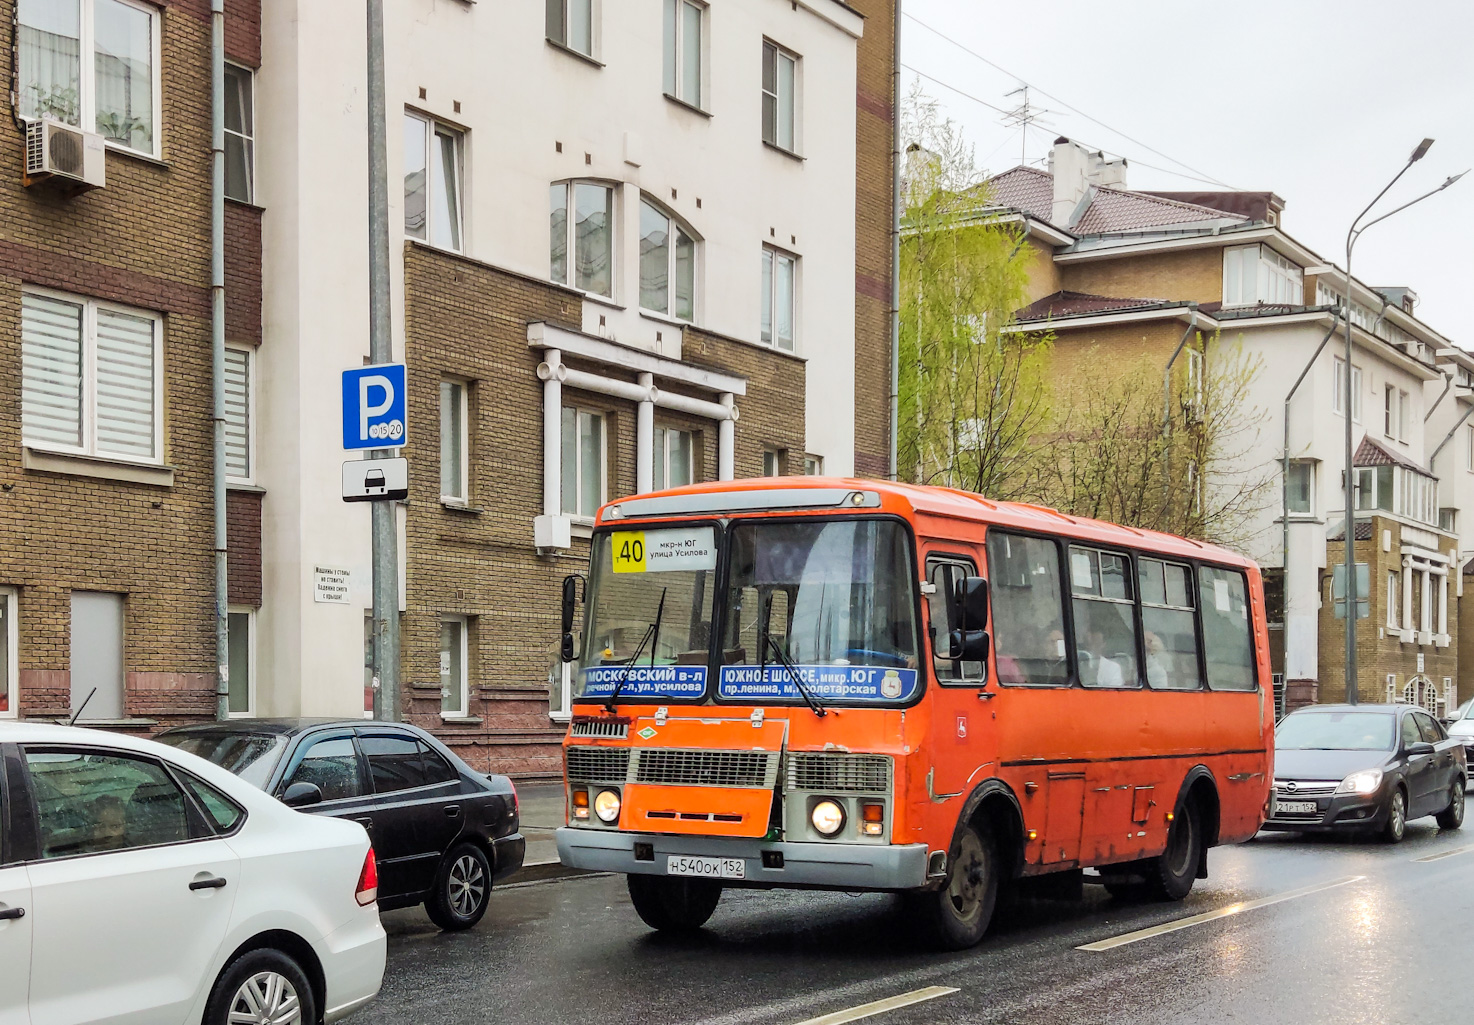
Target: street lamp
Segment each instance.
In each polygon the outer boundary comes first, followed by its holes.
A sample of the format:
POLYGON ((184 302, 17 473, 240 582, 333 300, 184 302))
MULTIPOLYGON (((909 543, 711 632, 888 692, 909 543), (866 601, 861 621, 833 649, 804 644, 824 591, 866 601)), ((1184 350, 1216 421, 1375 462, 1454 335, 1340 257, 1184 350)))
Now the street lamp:
POLYGON ((1344 486, 1345 496, 1345 545, 1344 574, 1346 602, 1345 671, 1346 702, 1353 705, 1358 703, 1358 690, 1356 682, 1356 607, 1360 594, 1355 575, 1354 534, 1353 402, 1352 371, 1354 326, 1351 315, 1353 299, 1352 252, 1355 243, 1366 229, 1451 186, 1468 171, 1451 176, 1436 188, 1362 225, 1361 221, 1413 164, 1424 157, 1435 140, 1426 137, 1414 150, 1404 166, 1353 221, 1346 240, 1346 294, 1343 305, 1343 320, 1345 331, 1345 386, 1344 390, 1345 452, 1344 486))

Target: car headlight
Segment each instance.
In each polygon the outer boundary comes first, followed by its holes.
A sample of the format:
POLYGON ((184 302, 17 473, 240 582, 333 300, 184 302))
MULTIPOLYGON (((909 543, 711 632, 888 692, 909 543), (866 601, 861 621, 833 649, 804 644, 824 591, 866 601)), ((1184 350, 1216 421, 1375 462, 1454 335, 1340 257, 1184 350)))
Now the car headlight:
POLYGON ((595 812, 599 819, 607 824, 613 824, 618 820, 621 806, 621 800, 619 794, 612 790, 603 790, 597 796, 594 803, 595 812))
POLYGON ((841 831, 845 823, 845 813, 841 806, 835 801, 826 799, 819 802, 814 806, 811 812, 811 822, 817 832, 826 837, 833 837, 841 831))
POLYGON ((1347 776, 1337 787, 1336 792, 1366 795, 1374 793, 1381 785, 1384 775, 1382 769, 1371 769, 1357 772, 1347 776))

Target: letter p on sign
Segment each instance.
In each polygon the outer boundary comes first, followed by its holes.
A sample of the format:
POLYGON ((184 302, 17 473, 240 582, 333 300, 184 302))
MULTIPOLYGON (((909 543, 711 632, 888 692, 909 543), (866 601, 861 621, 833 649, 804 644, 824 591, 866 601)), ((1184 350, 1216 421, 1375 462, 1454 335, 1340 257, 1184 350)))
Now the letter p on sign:
POLYGON ((398 448, 407 444, 406 377, 404 364, 380 364, 343 371, 342 377, 342 417, 343 447, 349 450, 398 448))

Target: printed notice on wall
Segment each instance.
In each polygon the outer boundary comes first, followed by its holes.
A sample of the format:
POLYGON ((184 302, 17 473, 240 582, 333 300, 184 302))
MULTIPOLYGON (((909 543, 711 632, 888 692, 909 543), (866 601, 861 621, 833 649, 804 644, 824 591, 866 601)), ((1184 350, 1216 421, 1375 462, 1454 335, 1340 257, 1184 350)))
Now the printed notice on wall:
POLYGON ((349 568, 313 565, 314 602, 347 605, 353 604, 351 595, 353 574, 349 568))

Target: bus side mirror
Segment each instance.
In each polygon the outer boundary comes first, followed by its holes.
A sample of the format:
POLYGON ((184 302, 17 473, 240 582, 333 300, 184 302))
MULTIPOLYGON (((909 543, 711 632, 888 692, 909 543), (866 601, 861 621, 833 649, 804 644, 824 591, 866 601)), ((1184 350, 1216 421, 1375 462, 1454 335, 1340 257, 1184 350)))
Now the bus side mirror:
POLYGON ((562 632, 561 651, 561 658, 564 663, 572 662, 575 657, 575 643, 573 632, 575 609, 578 599, 578 585, 580 577, 574 574, 565 577, 562 582, 561 615, 562 632))
POLYGON ((948 657, 953 660, 968 662, 986 662, 990 648, 990 636, 985 630, 953 630, 949 638, 950 650, 948 657))
POLYGON ((949 659, 981 662, 986 660, 991 640, 985 630, 987 621, 988 585, 986 578, 969 576, 957 582, 952 604, 952 621, 954 626, 949 635, 949 659))

